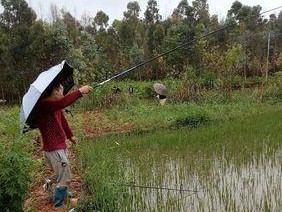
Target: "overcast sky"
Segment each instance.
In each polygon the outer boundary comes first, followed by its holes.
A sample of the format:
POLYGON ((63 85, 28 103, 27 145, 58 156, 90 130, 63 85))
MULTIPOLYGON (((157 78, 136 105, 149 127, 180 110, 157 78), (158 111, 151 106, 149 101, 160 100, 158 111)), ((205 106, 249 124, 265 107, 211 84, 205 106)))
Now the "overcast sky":
MULTIPOLYGON (((101 10, 107 14, 110 19, 110 23, 115 19, 119 19, 121 20, 123 16, 123 12, 127 10, 127 4, 131 0, 26 0, 30 6, 34 9, 37 14, 38 18, 46 20, 50 17, 50 4, 56 4, 59 8, 63 8, 68 11, 79 20, 83 14, 87 14, 91 17, 94 17, 97 12, 101 10)), ((208 0, 210 14, 217 14, 221 18, 225 17, 232 4, 236 0, 208 0)), ((262 5, 262 12, 276 7, 282 6, 282 0, 241 0, 240 2, 245 5, 251 6, 262 5)), ((172 11, 176 8, 178 4, 181 0, 157 0, 159 8, 159 13, 164 19, 171 15, 172 11)), ((148 0, 137 0, 141 8, 141 16, 145 12, 148 0)), ((188 0, 188 3, 191 5, 192 0, 188 0)), ((2 12, 4 8, 0 8, 0 12, 2 12)))

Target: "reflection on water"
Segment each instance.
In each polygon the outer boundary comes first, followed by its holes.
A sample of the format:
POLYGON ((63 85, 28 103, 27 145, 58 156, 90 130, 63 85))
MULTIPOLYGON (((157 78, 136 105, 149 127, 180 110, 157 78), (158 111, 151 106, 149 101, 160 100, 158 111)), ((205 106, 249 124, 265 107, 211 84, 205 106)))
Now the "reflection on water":
POLYGON ((124 167, 128 167, 124 170, 125 178, 131 177, 133 184, 151 187, 161 187, 164 189, 148 188, 128 187, 129 197, 124 199, 120 204, 127 205, 124 210, 129 211, 282 211, 282 149, 266 145, 258 152, 250 152, 249 156, 245 158, 241 153, 229 155, 224 152, 212 154, 206 154, 203 152, 187 152, 181 155, 171 152, 166 154, 159 152, 151 153, 144 161, 128 159, 125 163, 124 167), (164 188, 173 188, 179 190, 169 190, 164 188))

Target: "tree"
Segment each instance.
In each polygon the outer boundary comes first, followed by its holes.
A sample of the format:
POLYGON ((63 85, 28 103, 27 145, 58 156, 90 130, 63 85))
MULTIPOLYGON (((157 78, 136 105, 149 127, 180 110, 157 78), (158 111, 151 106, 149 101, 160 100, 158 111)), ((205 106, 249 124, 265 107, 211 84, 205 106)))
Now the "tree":
POLYGON ((158 23, 161 19, 161 15, 159 15, 159 11, 158 7, 157 2, 156 0, 149 0, 147 4, 147 8, 144 14, 145 18, 145 23, 146 25, 150 25, 154 23, 158 23))
POLYGON ((139 17, 140 7, 138 3, 139 2, 133 1, 135 2, 129 2, 127 5, 127 11, 124 12, 124 17, 122 21, 116 21, 114 22, 115 36, 117 36, 120 50, 119 51, 119 60, 120 58, 119 67, 121 69, 126 69, 131 66, 135 65, 132 60, 133 56, 129 54, 134 52, 142 46, 142 38, 141 33, 142 33, 140 20, 139 17))
POLYGON ((94 25, 99 27, 99 31, 105 31, 108 25, 109 18, 110 17, 103 12, 104 11, 101 11, 97 12, 97 13, 94 19, 93 24, 94 25))
POLYGON ((231 8, 228 12, 227 21, 232 23, 236 26, 231 29, 227 30, 228 36, 229 37, 227 42, 231 45, 234 43, 242 43, 244 47, 243 56, 244 54, 244 74, 245 78, 248 76, 254 76, 261 75, 262 71, 261 69, 252 69, 257 66, 250 66, 258 62, 256 61, 261 61, 260 67, 262 67, 264 62, 266 61, 267 43, 268 31, 266 26, 267 20, 262 18, 260 14, 262 8, 259 5, 251 7, 246 5, 241 4, 238 0, 232 4, 231 8))
POLYGON ((123 12, 125 20, 130 20, 135 22, 138 17, 139 17, 140 7, 137 1, 132 1, 134 2, 129 2, 127 5, 127 11, 123 12))
POLYGON ((23 23, 28 26, 30 26, 34 23, 36 19, 36 15, 34 11, 29 7, 25 0, 1 0, 1 4, 4 8, 3 12, 0 16, 0 23, 5 27, 9 29, 23 24, 23 23))
MULTIPOLYGON (((159 15, 159 11, 157 3, 157 1, 153 0, 149 0, 147 4, 147 6, 146 10, 144 14, 145 18, 144 18, 145 40, 143 48, 144 50, 144 59, 147 60, 158 54, 162 52, 163 40, 165 36, 164 28, 163 27, 161 23, 161 15, 159 15)), ((161 57, 159 60, 154 61, 149 64, 145 65, 146 70, 147 78, 154 79, 156 79, 164 76, 165 74, 164 65, 164 61, 161 57)))
POLYGON ((196 0, 192 2, 194 13, 194 18, 198 24, 203 24, 206 28, 209 24, 209 17, 210 19, 209 11, 209 7, 207 3, 207 0, 196 0))
POLYGON ((227 98, 230 99, 232 98, 232 84, 234 80, 235 76, 238 76, 242 67, 242 45, 235 45, 230 47, 227 51, 223 52, 222 51, 218 46, 211 48, 209 52, 204 52, 203 57, 203 62, 205 63, 205 67, 213 72, 217 74, 217 75, 221 81, 221 88, 227 98))
POLYGON ((80 31, 79 33, 80 23, 68 12, 63 10, 62 13, 62 21, 66 27, 68 35, 67 37, 75 44, 77 42, 77 38, 78 38, 80 31))
POLYGON ((4 8, 3 14, 0 14, 0 26, 2 30, 8 37, 3 36, 6 44, 9 44, 4 48, 2 48, 3 54, 5 58, 5 62, 2 68, 5 72, 5 75, 3 80, 13 85, 17 85, 10 88, 11 96, 20 96, 24 89, 24 85, 30 78, 29 70, 30 68, 30 62, 32 59, 28 53, 30 45, 33 41, 30 36, 32 27, 35 22, 36 17, 35 13, 27 4, 24 0, 1 0, 1 3, 4 8))

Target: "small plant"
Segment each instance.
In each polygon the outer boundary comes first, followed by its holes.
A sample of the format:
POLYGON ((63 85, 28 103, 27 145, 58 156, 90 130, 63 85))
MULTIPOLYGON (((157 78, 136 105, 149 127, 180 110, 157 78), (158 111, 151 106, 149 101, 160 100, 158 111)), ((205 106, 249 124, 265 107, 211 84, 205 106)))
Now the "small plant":
POLYGON ((177 119, 175 122, 173 126, 175 126, 177 128, 185 127, 192 128, 196 128, 200 126, 208 124, 210 122, 210 118, 205 114, 198 114, 194 115, 190 115, 182 118, 177 119))
POLYGON ((187 110, 180 115, 176 117, 170 126, 173 129, 178 129, 184 127, 186 127, 191 128, 191 129, 200 127, 200 126, 208 124, 212 119, 209 115, 206 109, 198 107, 198 106, 191 104, 186 106, 187 108, 187 110))

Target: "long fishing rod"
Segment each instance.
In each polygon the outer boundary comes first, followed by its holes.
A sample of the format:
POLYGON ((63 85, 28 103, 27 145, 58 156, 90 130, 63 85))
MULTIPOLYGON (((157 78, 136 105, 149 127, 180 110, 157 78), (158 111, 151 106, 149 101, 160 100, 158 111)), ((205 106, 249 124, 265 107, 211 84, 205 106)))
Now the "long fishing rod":
MULTIPOLYGON (((204 35, 187 42, 185 42, 179 45, 172 49, 166 51, 160 54, 155 56, 150 59, 139 64, 124 71, 116 75, 115 75, 104 81, 95 85, 94 88, 98 87, 110 81, 128 73, 136 69, 161 57, 165 55, 175 51, 183 47, 184 46, 194 43, 196 41, 207 37, 221 31, 233 26, 237 24, 237 22, 235 22, 235 23, 224 26, 216 30, 210 32, 204 35)), ((282 8, 282 6, 280 6, 263 12, 258 15, 260 15, 282 8)))

